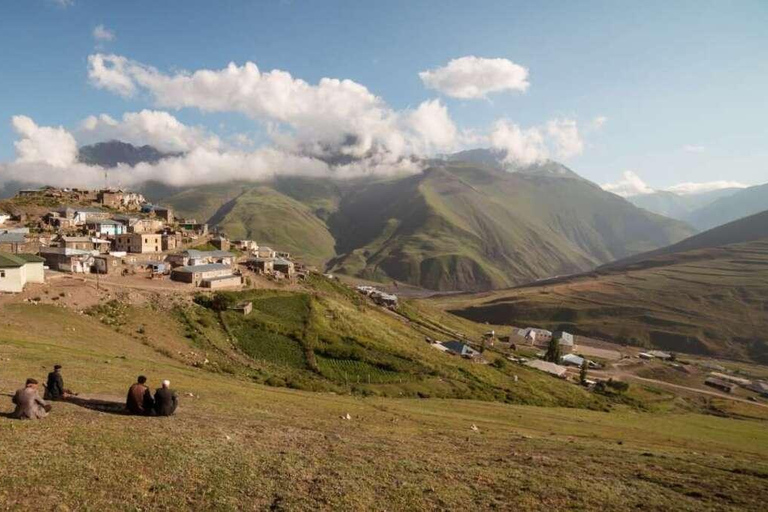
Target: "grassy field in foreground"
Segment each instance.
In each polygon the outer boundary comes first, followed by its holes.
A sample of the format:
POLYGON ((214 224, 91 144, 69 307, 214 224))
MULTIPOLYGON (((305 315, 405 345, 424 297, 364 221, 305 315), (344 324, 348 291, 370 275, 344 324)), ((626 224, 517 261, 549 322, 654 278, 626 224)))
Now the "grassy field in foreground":
MULTIPOLYGON (((43 422, 23 422, 0 417, 0 509, 127 510, 143 509, 292 510, 514 509, 685 510, 762 509, 768 496, 768 429, 765 422, 680 413, 642 413, 616 406, 610 413, 577 409, 545 408, 465 400, 362 398, 260 386, 235 377, 192 367, 168 356, 185 349, 182 342, 167 333, 165 356, 133 336, 119 333, 92 318, 52 307, 10 306, 0 316, 0 393, 10 393, 28 376, 42 378, 54 362, 63 364, 67 386, 85 394, 120 401, 138 373, 148 374, 153 385, 168 377, 181 396, 181 408, 173 418, 143 418, 103 412, 61 402, 43 422)), ((10 399, 1 395, 0 412, 11 410, 10 399)))

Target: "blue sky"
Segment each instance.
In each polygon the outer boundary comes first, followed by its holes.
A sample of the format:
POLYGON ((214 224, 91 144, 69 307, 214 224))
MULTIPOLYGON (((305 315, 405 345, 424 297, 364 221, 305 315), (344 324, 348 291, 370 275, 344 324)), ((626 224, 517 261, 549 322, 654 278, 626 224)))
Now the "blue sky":
POLYGON ((162 108, 146 92, 127 98, 88 82, 88 56, 95 53, 115 54, 169 74, 255 62, 261 71, 279 69, 314 85, 323 77, 351 79, 383 99, 393 110, 413 109, 425 101, 438 97, 459 129, 484 133, 500 118, 524 127, 543 126, 552 119, 576 120, 584 150, 563 160, 583 176, 599 183, 618 181, 624 171, 632 170, 651 187, 664 188, 683 182, 737 181, 747 185, 768 182, 768 2, 454 2, 315 2, 311 1, 239 2, 165 1, 111 2, 80 0, 10 0, 0 6, 0 112, 0 161, 13 161, 15 133, 10 122, 12 115, 26 115, 42 126, 63 126, 72 131, 86 116, 105 113, 115 118, 147 108, 167 110, 185 124, 201 125, 224 138, 235 133, 246 132, 260 144, 267 143, 263 122, 236 111, 206 113, 197 108, 162 108), (418 72, 445 66, 450 60, 466 56, 507 59, 528 70, 528 90, 494 92, 481 99, 454 98, 424 86, 418 72), (99 24, 114 34, 114 40, 97 42, 92 33, 99 24), (607 119, 599 130, 593 123, 599 116, 607 119))

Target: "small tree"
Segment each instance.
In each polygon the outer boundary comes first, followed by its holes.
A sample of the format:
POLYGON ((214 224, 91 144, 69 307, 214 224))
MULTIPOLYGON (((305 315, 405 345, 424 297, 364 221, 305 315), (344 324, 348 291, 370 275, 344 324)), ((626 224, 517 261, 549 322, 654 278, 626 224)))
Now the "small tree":
POLYGON ((587 380, 588 362, 586 359, 584 359, 580 369, 579 380, 581 385, 586 385, 587 380))
POLYGON ((561 351, 560 347, 559 340, 553 337, 549 342, 547 351, 545 355, 545 360, 551 362, 555 363, 559 363, 561 358, 561 351))

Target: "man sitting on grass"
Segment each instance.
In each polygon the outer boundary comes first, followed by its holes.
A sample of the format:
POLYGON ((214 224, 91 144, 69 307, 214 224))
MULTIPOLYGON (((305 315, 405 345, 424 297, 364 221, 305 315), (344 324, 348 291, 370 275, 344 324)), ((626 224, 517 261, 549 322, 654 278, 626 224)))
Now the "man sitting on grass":
POLYGON ((28 378, 24 388, 18 389, 12 399, 16 407, 11 417, 19 419, 41 419, 47 416, 51 409, 51 406, 38 396, 38 381, 32 378, 28 378))
POLYGON ((63 378, 61 374, 62 365, 56 364, 53 371, 48 374, 47 383, 45 387, 44 398, 46 400, 59 400, 65 397, 64 385, 63 378))
POLYGON ((162 383, 162 388, 156 390, 154 399, 155 411, 158 416, 170 416, 174 414, 178 404, 178 399, 176 393, 170 389, 170 381, 165 379, 162 383))
POLYGON ((151 415, 154 407, 154 401, 152 398, 150 389, 146 385, 147 378, 143 375, 138 377, 137 382, 132 385, 129 389, 126 402, 126 408, 131 414, 138 415, 151 415))

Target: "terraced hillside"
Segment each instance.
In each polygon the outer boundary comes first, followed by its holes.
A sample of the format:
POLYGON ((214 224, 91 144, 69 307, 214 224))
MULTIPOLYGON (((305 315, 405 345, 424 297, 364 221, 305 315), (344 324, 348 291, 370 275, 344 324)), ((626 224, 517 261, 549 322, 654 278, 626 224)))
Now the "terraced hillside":
POLYGON ((565 329, 589 336, 606 338, 621 342, 670 350, 768 362, 768 263, 768 212, 699 235, 670 248, 601 268, 592 273, 544 282, 537 285, 473 296, 466 295, 435 300, 443 307, 468 319, 518 325, 535 325, 565 329))

